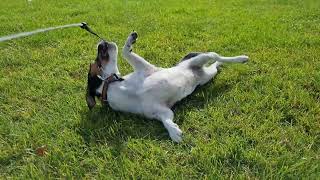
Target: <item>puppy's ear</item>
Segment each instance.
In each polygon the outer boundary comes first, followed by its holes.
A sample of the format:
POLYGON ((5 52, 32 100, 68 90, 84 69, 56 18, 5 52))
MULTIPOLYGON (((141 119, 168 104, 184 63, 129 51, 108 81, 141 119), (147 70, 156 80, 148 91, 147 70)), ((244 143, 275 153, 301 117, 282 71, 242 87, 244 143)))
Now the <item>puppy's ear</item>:
POLYGON ((96 61, 95 63, 90 64, 89 69, 89 74, 91 77, 96 76, 100 74, 101 70, 98 65, 96 61))
POLYGON ((88 94, 87 93, 86 99, 88 107, 90 110, 96 105, 95 97, 91 96, 88 94))
POLYGON ((86 98, 87 106, 89 107, 90 111, 95 105, 96 104, 95 97, 91 95, 90 90, 93 87, 89 87, 92 86, 92 78, 90 77, 97 75, 98 71, 97 65, 95 64, 90 64, 89 67, 88 77, 87 88, 86 98))

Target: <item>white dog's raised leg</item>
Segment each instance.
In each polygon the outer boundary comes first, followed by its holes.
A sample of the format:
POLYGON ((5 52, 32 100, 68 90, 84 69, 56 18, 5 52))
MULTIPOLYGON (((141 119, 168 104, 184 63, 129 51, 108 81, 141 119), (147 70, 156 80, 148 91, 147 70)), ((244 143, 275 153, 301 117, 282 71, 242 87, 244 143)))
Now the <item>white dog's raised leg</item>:
POLYGON ((132 51, 132 45, 135 43, 138 36, 136 32, 132 32, 128 37, 128 38, 123 48, 122 55, 123 53, 124 58, 126 58, 131 66, 134 68, 134 71, 142 71, 155 69, 155 66, 146 61, 146 60, 133 52, 132 51))
POLYGON ((201 67, 206 64, 211 63, 214 61, 225 62, 235 62, 242 63, 247 61, 248 59, 248 57, 243 55, 244 56, 226 57, 221 56, 214 52, 210 52, 208 53, 203 53, 196 56, 187 61, 184 61, 190 66, 194 66, 201 67))
POLYGON ((154 118, 161 121, 168 132, 171 139, 176 142, 181 142, 182 140, 182 132, 177 124, 173 122, 174 114, 170 108, 160 105, 156 105, 152 104, 154 105, 149 105, 147 109, 149 109, 146 113, 145 111, 145 115, 150 118, 154 118))
POLYGON ((202 67, 204 74, 201 78, 200 83, 200 85, 206 84, 209 81, 217 74, 217 67, 218 67, 224 62, 231 62, 242 63, 247 61, 248 59, 248 57, 243 55, 243 56, 228 57, 224 57, 219 55, 218 54, 213 52, 208 52, 210 53, 203 53, 191 58, 183 63, 190 67, 202 67), (208 66, 205 66, 215 61, 217 61, 216 62, 208 66))
POLYGON ((218 67, 223 63, 221 62, 216 61, 216 62, 212 64, 209 66, 204 66, 203 68, 204 74, 202 78, 201 77, 200 85, 204 85, 205 84, 209 81, 216 75, 218 71, 218 67))

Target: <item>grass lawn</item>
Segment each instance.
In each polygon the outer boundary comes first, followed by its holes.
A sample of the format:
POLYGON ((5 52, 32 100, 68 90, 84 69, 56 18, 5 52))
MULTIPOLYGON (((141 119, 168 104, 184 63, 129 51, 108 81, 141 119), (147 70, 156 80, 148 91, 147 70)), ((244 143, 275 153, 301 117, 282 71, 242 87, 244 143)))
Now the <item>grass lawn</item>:
MULTIPOLYGON (((59 30, 0 43, 0 179, 9 177, 27 179, 31 178, 40 179, 61 177, 159 179, 238 178, 295 179, 306 178, 317 179, 320 175, 320 0, 299 1, 295 0, 225 0, 199 1, 192 0, 170 1, 114 1, 110 0, 100 1, 80 1, 0 0, 0 36, 42 28, 85 21, 102 36, 117 43, 120 50, 128 34, 133 30, 139 32, 139 38, 135 48, 136 52, 154 64, 164 67, 174 66, 185 54, 194 51, 214 51, 224 56, 249 55, 250 61, 246 64, 225 64, 215 80, 201 88, 174 107, 175 121, 184 132, 184 141, 179 144, 173 143, 161 123, 130 114, 115 112, 108 108, 96 107, 91 113, 87 108, 85 100, 86 80, 89 62, 93 61, 96 55, 97 38, 78 28, 59 30), (41 156, 36 151, 40 146, 45 146, 45 155, 41 156)), ((119 54, 119 68, 123 75, 133 70, 119 54)))

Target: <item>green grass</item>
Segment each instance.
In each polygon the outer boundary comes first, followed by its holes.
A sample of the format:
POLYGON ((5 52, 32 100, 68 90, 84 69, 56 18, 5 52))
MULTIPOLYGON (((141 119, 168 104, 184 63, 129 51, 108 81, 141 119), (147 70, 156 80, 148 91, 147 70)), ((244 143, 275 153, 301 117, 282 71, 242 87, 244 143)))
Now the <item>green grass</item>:
MULTIPOLYGON (((180 58, 192 51, 214 51, 226 56, 245 54, 251 58, 248 64, 226 64, 214 81, 198 90, 175 107, 175 120, 184 132, 184 141, 179 144, 173 143, 161 123, 130 114, 115 112, 107 108, 97 107, 91 112, 87 109, 85 101, 86 77, 89 63, 95 59, 97 39, 79 28, 65 29, 0 43, 0 178, 55 178, 64 177, 157 179, 238 178, 294 179, 307 178, 316 179, 320 177, 320 7, 320 1, 272 0, 160 1, 103 1, 51 1, 32 0, 34 1, 0 0, 0 36, 47 27, 86 21, 100 34, 117 43, 121 48, 128 34, 133 30, 137 31, 140 37, 134 50, 155 65, 169 67, 177 63, 180 58), (33 150, 43 145, 47 146, 47 155, 40 157, 33 150)), ((123 58, 119 55, 119 65, 122 75, 130 72, 131 68, 123 58)))

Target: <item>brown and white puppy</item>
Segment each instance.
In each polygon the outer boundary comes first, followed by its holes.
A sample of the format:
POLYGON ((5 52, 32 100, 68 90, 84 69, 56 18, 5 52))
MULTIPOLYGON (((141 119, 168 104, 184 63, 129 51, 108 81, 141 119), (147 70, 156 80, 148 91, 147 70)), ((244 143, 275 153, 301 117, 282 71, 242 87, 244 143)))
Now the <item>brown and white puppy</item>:
POLYGON ((96 104, 96 97, 99 98, 101 97, 101 93, 98 90, 99 86, 100 88, 104 82, 103 81, 108 74, 109 73, 104 73, 103 70, 113 72, 119 75, 120 75, 117 67, 116 66, 117 56, 118 50, 117 52, 117 47, 115 43, 109 43, 106 41, 102 41, 98 44, 97 51, 98 51, 97 56, 95 61, 89 65, 89 70, 87 80, 87 88, 86 99, 89 109, 92 109, 96 104), (109 54, 110 52, 111 56, 110 58, 109 54), (111 70, 109 69, 112 68, 111 70))
MULTIPOLYGON (((173 141, 178 142, 182 141, 182 132, 178 126, 173 122, 174 114, 171 108, 174 104, 193 92, 196 87, 204 84, 211 80, 216 75, 218 66, 225 62, 235 62, 242 63, 248 60, 248 56, 224 57, 213 52, 201 53, 192 53, 184 57, 182 61, 174 67, 168 68, 161 68, 151 64, 141 57, 132 51, 132 46, 135 42, 137 38, 137 33, 133 32, 129 36, 123 48, 122 54, 135 71, 125 76, 123 81, 117 81, 108 85, 107 94, 108 103, 112 109, 121 111, 134 113, 143 115, 151 119, 155 119, 160 120, 168 131, 169 135, 173 141)), ((88 75, 88 82, 87 99, 88 107, 92 108, 96 103, 94 98, 101 95, 104 88, 105 80, 115 74, 119 75, 117 64, 117 48, 116 44, 103 41, 98 45, 98 57, 94 63, 90 65, 90 69, 88 75)))

